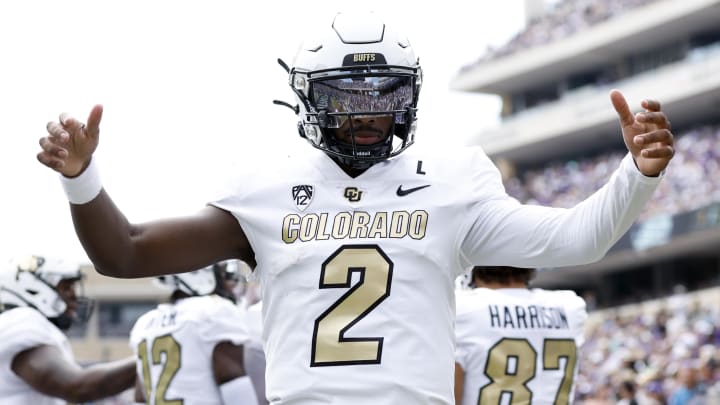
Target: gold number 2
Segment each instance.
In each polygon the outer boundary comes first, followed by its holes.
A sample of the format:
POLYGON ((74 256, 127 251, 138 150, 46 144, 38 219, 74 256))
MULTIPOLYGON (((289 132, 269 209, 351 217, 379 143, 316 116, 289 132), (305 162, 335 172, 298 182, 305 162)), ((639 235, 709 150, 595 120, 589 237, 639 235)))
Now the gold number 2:
POLYGON ((155 339, 152 344, 150 355, 152 359, 152 363, 149 362, 146 340, 141 341, 138 346, 138 355, 142 364, 143 378, 145 393, 145 398, 149 401, 153 391, 153 385, 150 372, 151 365, 162 365, 162 367, 159 378, 155 386, 155 394, 153 403, 157 405, 183 405, 184 401, 181 399, 174 399, 170 400, 165 398, 167 390, 173 378, 181 367, 180 350, 180 346, 176 340, 170 335, 165 335, 155 339), (163 353, 165 362, 163 362, 163 353))
MULTIPOLYGON (((536 371, 537 353, 530 343, 525 339, 519 339, 503 338, 489 350, 485 370, 485 374, 491 381, 480 389, 478 404, 499 404, 503 393, 511 395, 510 404, 531 404, 533 392, 526 386, 528 382, 535 377, 536 371)), ((543 346, 543 370, 560 370, 560 358, 565 358, 564 374, 555 397, 554 405, 565 405, 569 403, 577 354, 576 342, 572 339, 545 339, 543 346)))
POLYGON ((365 364, 380 364, 382 355, 383 337, 345 337, 345 333, 389 296, 392 278, 393 264, 378 245, 345 245, 332 254, 322 265, 319 284, 319 289, 344 288, 349 290, 344 294, 316 319, 314 327, 311 354, 311 367, 365 364), (353 274, 358 274, 359 281, 352 285, 353 274))

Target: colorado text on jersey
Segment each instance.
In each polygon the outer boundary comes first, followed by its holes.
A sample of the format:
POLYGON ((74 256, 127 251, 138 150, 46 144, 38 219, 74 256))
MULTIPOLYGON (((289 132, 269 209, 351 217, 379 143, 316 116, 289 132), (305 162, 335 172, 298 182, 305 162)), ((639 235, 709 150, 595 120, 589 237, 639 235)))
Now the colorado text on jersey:
POLYGON ((429 214, 423 210, 417 210, 412 212, 402 211, 368 213, 363 211, 341 212, 330 218, 328 213, 315 214, 311 213, 303 215, 295 214, 289 214, 284 217, 282 227, 282 236, 285 243, 290 244, 299 240, 305 242, 315 240, 344 239, 367 239, 378 238, 385 239, 390 238, 399 239, 407 237, 418 240, 425 238, 429 214))

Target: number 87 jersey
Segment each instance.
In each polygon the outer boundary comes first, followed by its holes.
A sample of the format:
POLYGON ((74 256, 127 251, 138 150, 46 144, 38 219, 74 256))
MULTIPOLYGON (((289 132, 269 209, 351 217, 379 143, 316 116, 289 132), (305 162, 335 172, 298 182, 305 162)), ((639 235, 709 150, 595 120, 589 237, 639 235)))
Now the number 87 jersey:
POLYGON ((511 288, 497 289, 477 288, 473 290, 457 290, 456 301, 457 308, 456 327, 456 363, 463 371, 462 405, 491 404, 530 405, 549 404, 564 405, 572 403, 575 377, 577 371, 578 349, 583 341, 583 327, 587 317, 585 301, 571 291, 555 291, 511 288))

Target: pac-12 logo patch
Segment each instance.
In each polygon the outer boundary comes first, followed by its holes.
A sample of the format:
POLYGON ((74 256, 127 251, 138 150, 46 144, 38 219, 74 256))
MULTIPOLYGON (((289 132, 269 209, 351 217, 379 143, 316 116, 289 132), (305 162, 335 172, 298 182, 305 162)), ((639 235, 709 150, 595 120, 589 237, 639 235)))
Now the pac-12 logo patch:
POLYGON ((311 202, 313 198, 314 192, 314 187, 311 185, 297 185, 292 188, 292 196, 297 207, 300 211, 304 211, 308 207, 311 202))

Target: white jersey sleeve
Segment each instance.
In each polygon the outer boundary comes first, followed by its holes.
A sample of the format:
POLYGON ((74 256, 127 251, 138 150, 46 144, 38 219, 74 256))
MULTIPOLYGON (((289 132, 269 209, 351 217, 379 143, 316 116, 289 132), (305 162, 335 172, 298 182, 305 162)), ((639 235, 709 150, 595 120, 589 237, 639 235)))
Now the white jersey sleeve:
POLYGON ((246 312, 228 300, 217 296, 210 296, 206 298, 213 303, 207 309, 206 320, 198 324, 198 336, 209 345, 213 346, 224 341, 230 342, 236 345, 240 345, 249 341, 250 337, 247 327, 246 312))
POLYGON ((570 209, 523 205, 507 195, 502 186, 499 174, 485 154, 477 153, 474 172, 482 174, 472 186, 476 187, 477 203, 467 217, 476 219, 468 231, 462 246, 464 258, 463 268, 473 265, 503 265, 529 268, 577 265, 599 260, 630 227, 654 192, 662 177, 648 178, 638 171, 629 153, 623 160, 607 184, 588 198, 570 209))
POLYGON ((163 304, 139 318, 131 331, 130 344, 137 358, 137 373, 143 384, 145 397, 148 403, 160 403, 164 401, 182 401, 186 404, 222 404, 219 389, 215 381, 212 365, 213 350, 218 343, 225 341, 240 345, 247 341, 248 337, 243 311, 228 300, 214 296, 193 297, 180 300, 173 305, 163 304))
POLYGON ((262 337, 263 333, 262 314, 262 301, 259 301, 248 307, 246 313, 247 328, 249 336, 248 345, 259 346, 262 351, 263 340, 262 337))
POLYGON ((464 371, 463 405, 483 403, 535 404, 558 403, 569 404, 573 397, 574 379, 577 372, 578 348, 583 344, 583 328, 587 315, 584 301, 572 291, 549 291, 537 289, 502 289, 494 290, 480 288, 470 291, 457 291, 456 344, 455 360, 464 371))
POLYGON ((24 405, 28 404, 47 405, 56 405, 65 404, 65 401, 44 395, 36 391, 12 371, 11 364, 16 355, 25 350, 42 345, 56 346, 68 361, 74 362, 73 356, 70 345, 65 335, 45 317, 37 311, 28 307, 19 307, 0 313, 0 356, 0 403, 10 405, 24 405))

